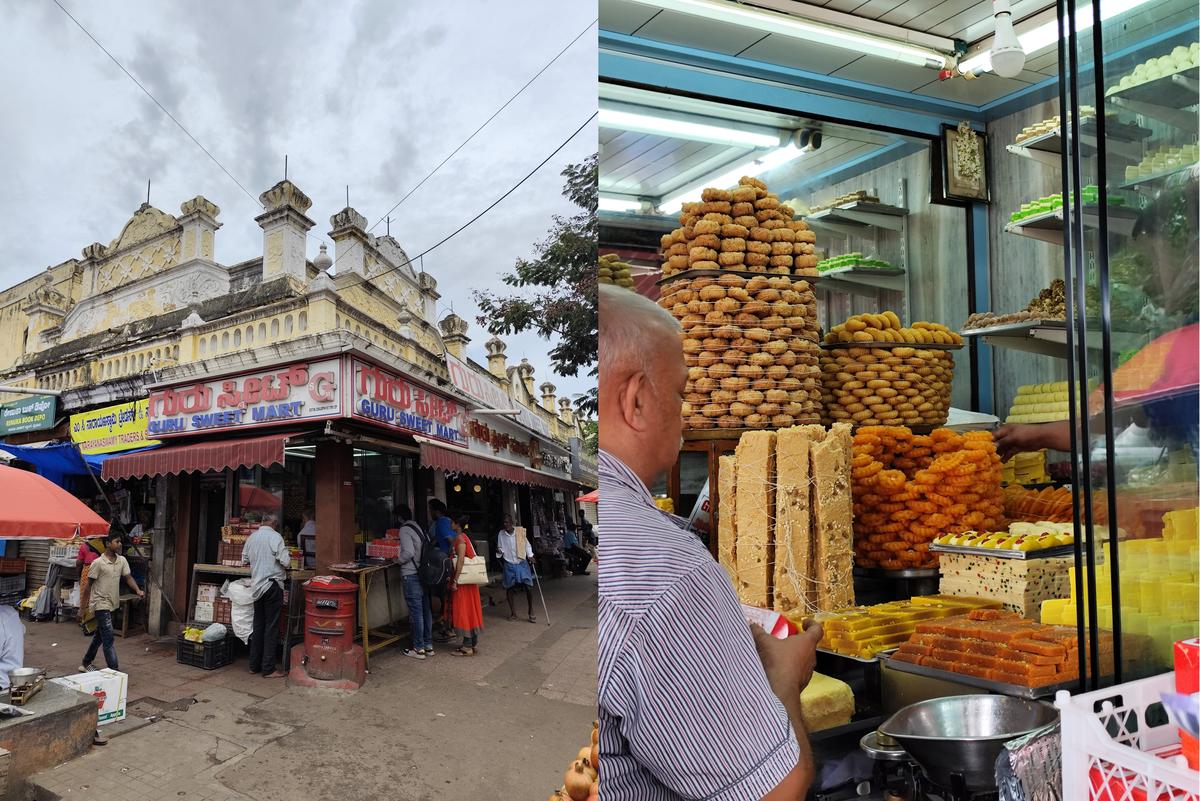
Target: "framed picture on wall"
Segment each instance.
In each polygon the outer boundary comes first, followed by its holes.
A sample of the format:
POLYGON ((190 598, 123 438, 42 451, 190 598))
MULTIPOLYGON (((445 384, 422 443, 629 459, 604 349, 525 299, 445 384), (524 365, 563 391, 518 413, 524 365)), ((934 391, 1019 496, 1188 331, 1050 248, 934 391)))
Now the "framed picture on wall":
POLYGON ((939 203, 990 202, 990 180, 988 172, 987 143, 987 134, 975 130, 965 121, 956 126, 942 125, 942 134, 936 145, 938 157, 934 159, 933 201, 939 203))

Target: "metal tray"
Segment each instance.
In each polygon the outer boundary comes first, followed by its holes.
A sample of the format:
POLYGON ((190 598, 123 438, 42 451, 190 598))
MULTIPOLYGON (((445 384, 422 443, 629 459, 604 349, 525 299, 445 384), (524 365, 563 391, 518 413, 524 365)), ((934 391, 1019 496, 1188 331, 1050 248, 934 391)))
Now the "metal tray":
POLYGON ((844 654, 823 648, 817 647, 816 652, 838 659, 843 659, 863 664, 878 664, 879 660, 878 656, 867 658, 852 656, 844 654))
POLYGON ((793 281, 806 281, 810 283, 816 282, 821 276, 817 274, 809 275, 775 273, 728 269, 718 270, 689 269, 674 273, 670 276, 659 279, 654 283, 659 286, 663 286, 678 280, 687 280, 704 277, 718 278, 725 275, 734 275, 746 278, 760 277, 765 278, 787 278, 793 281))
POLYGON ((1014 334, 1036 328, 1052 328, 1065 329, 1066 323, 1062 320, 1043 320, 1025 320, 980 328, 964 329, 959 331, 960 335, 965 337, 1007 334, 1014 334))
POLYGON ((1030 687, 1002 682, 998 682, 921 665, 892 658, 893 651, 880 653, 881 663, 888 668, 903 672, 957 683, 982 689, 994 693, 1032 700, 1051 698, 1060 690, 1073 690, 1078 687, 1078 679, 1039 687, 1030 687))
POLYGON ((1028 560, 1066 556, 1074 555, 1074 545, 1064 545, 1046 549, 1025 552, 1002 549, 993 549, 970 546, 955 546, 930 543, 929 550, 936 552, 998 557, 1007 559, 1028 560))
POLYGON ((819 343, 819 348, 830 350, 856 348, 892 348, 907 347, 922 350, 960 350, 964 345, 959 345, 935 343, 922 343, 890 342, 884 341, 882 342, 873 342, 827 343, 823 342, 819 343))
POLYGON ((1197 105, 1194 83, 1200 78, 1200 67, 1188 67, 1180 71, 1123 89, 1118 90, 1106 97, 1152 104, 1169 108, 1189 108, 1197 105))
POLYGON ((940 571, 938 567, 928 568, 913 568, 893 570, 881 568, 865 568, 855 566, 852 571, 855 576, 888 580, 893 579, 928 579, 940 577, 940 571))

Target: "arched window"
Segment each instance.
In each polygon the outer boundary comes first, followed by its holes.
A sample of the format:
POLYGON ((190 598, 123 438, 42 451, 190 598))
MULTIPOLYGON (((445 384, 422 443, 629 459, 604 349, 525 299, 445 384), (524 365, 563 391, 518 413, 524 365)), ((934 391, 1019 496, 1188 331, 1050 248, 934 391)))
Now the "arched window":
POLYGON ((213 356, 218 352, 218 342, 217 338, 214 333, 210 338, 209 344, 210 348, 210 352, 213 356))
POLYGON ((284 334, 290 336, 293 332, 294 323, 292 314, 288 314, 285 318, 284 323, 284 334))
POLYGON ((221 346, 222 352, 228 351, 230 347, 230 341, 229 332, 227 331, 222 334, 221 341, 221 346))
POLYGON ((242 333, 241 329, 237 329, 234 331, 233 342, 233 346, 236 348, 241 346, 242 340, 242 333))
POLYGON ((199 353, 201 357, 205 356, 207 351, 207 340, 201 339, 199 343, 199 353))
POLYGON ((259 323, 257 334, 260 341, 266 341, 267 337, 267 331, 265 323, 259 323))
POLYGON ((303 311, 299 313, 298 320, 298 327, 301 332, 306 331, 308 323, 307 311, 303 311))
POLYGON ((271 322, 270 332, 270 336, 272 340, 278 339, 279 335, 279 322, 278 318, 274 318, 271 322))
POLYGON ((245 334, 245 340, 248 345, 253 343, 255 334, 253 325, 246 327, 245 334))

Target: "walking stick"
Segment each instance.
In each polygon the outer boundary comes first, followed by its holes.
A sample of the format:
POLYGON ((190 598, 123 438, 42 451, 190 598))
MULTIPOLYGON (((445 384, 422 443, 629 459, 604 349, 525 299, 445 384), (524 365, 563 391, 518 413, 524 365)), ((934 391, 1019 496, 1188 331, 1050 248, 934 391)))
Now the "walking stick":
POLYGON ((548 610, 540 584, 540 581, 532 559, 530 560, 530 564, 535 580, 535 581, 543 607, 546 619, 547 626, 551 626, 548 610))

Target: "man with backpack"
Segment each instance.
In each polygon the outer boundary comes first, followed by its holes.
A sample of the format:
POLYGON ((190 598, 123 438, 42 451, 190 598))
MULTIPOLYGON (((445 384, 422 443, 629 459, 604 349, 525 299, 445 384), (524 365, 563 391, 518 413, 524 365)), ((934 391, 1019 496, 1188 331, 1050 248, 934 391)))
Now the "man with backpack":
POLYGON ((403 651, 405 656, 422 660, 435 654, 432 645, 432 611, 429 591, 423 580, 423 572, 428 573, 427 560, 441 559, 441 553, 413 519, 411 511, 405 504, 397 507, 397 517, 400 523, 400 554, 398 558, 402 578, 404 595, 408 606, 412 635, 411 646, 403 651))
MULTIPOLYGON (((447 505, 438 498, 431 498, 428 503, 431 536, 438 549, 449 558, 454 537, 447 505)), ((450 642, 454 635, 452 623, 451 597, 448 586, 449 573, 445 579, 447 581, 436 586, 427 584, 430 594, 441 600, 441 606, 436 637, 439 642, 450 642)))

